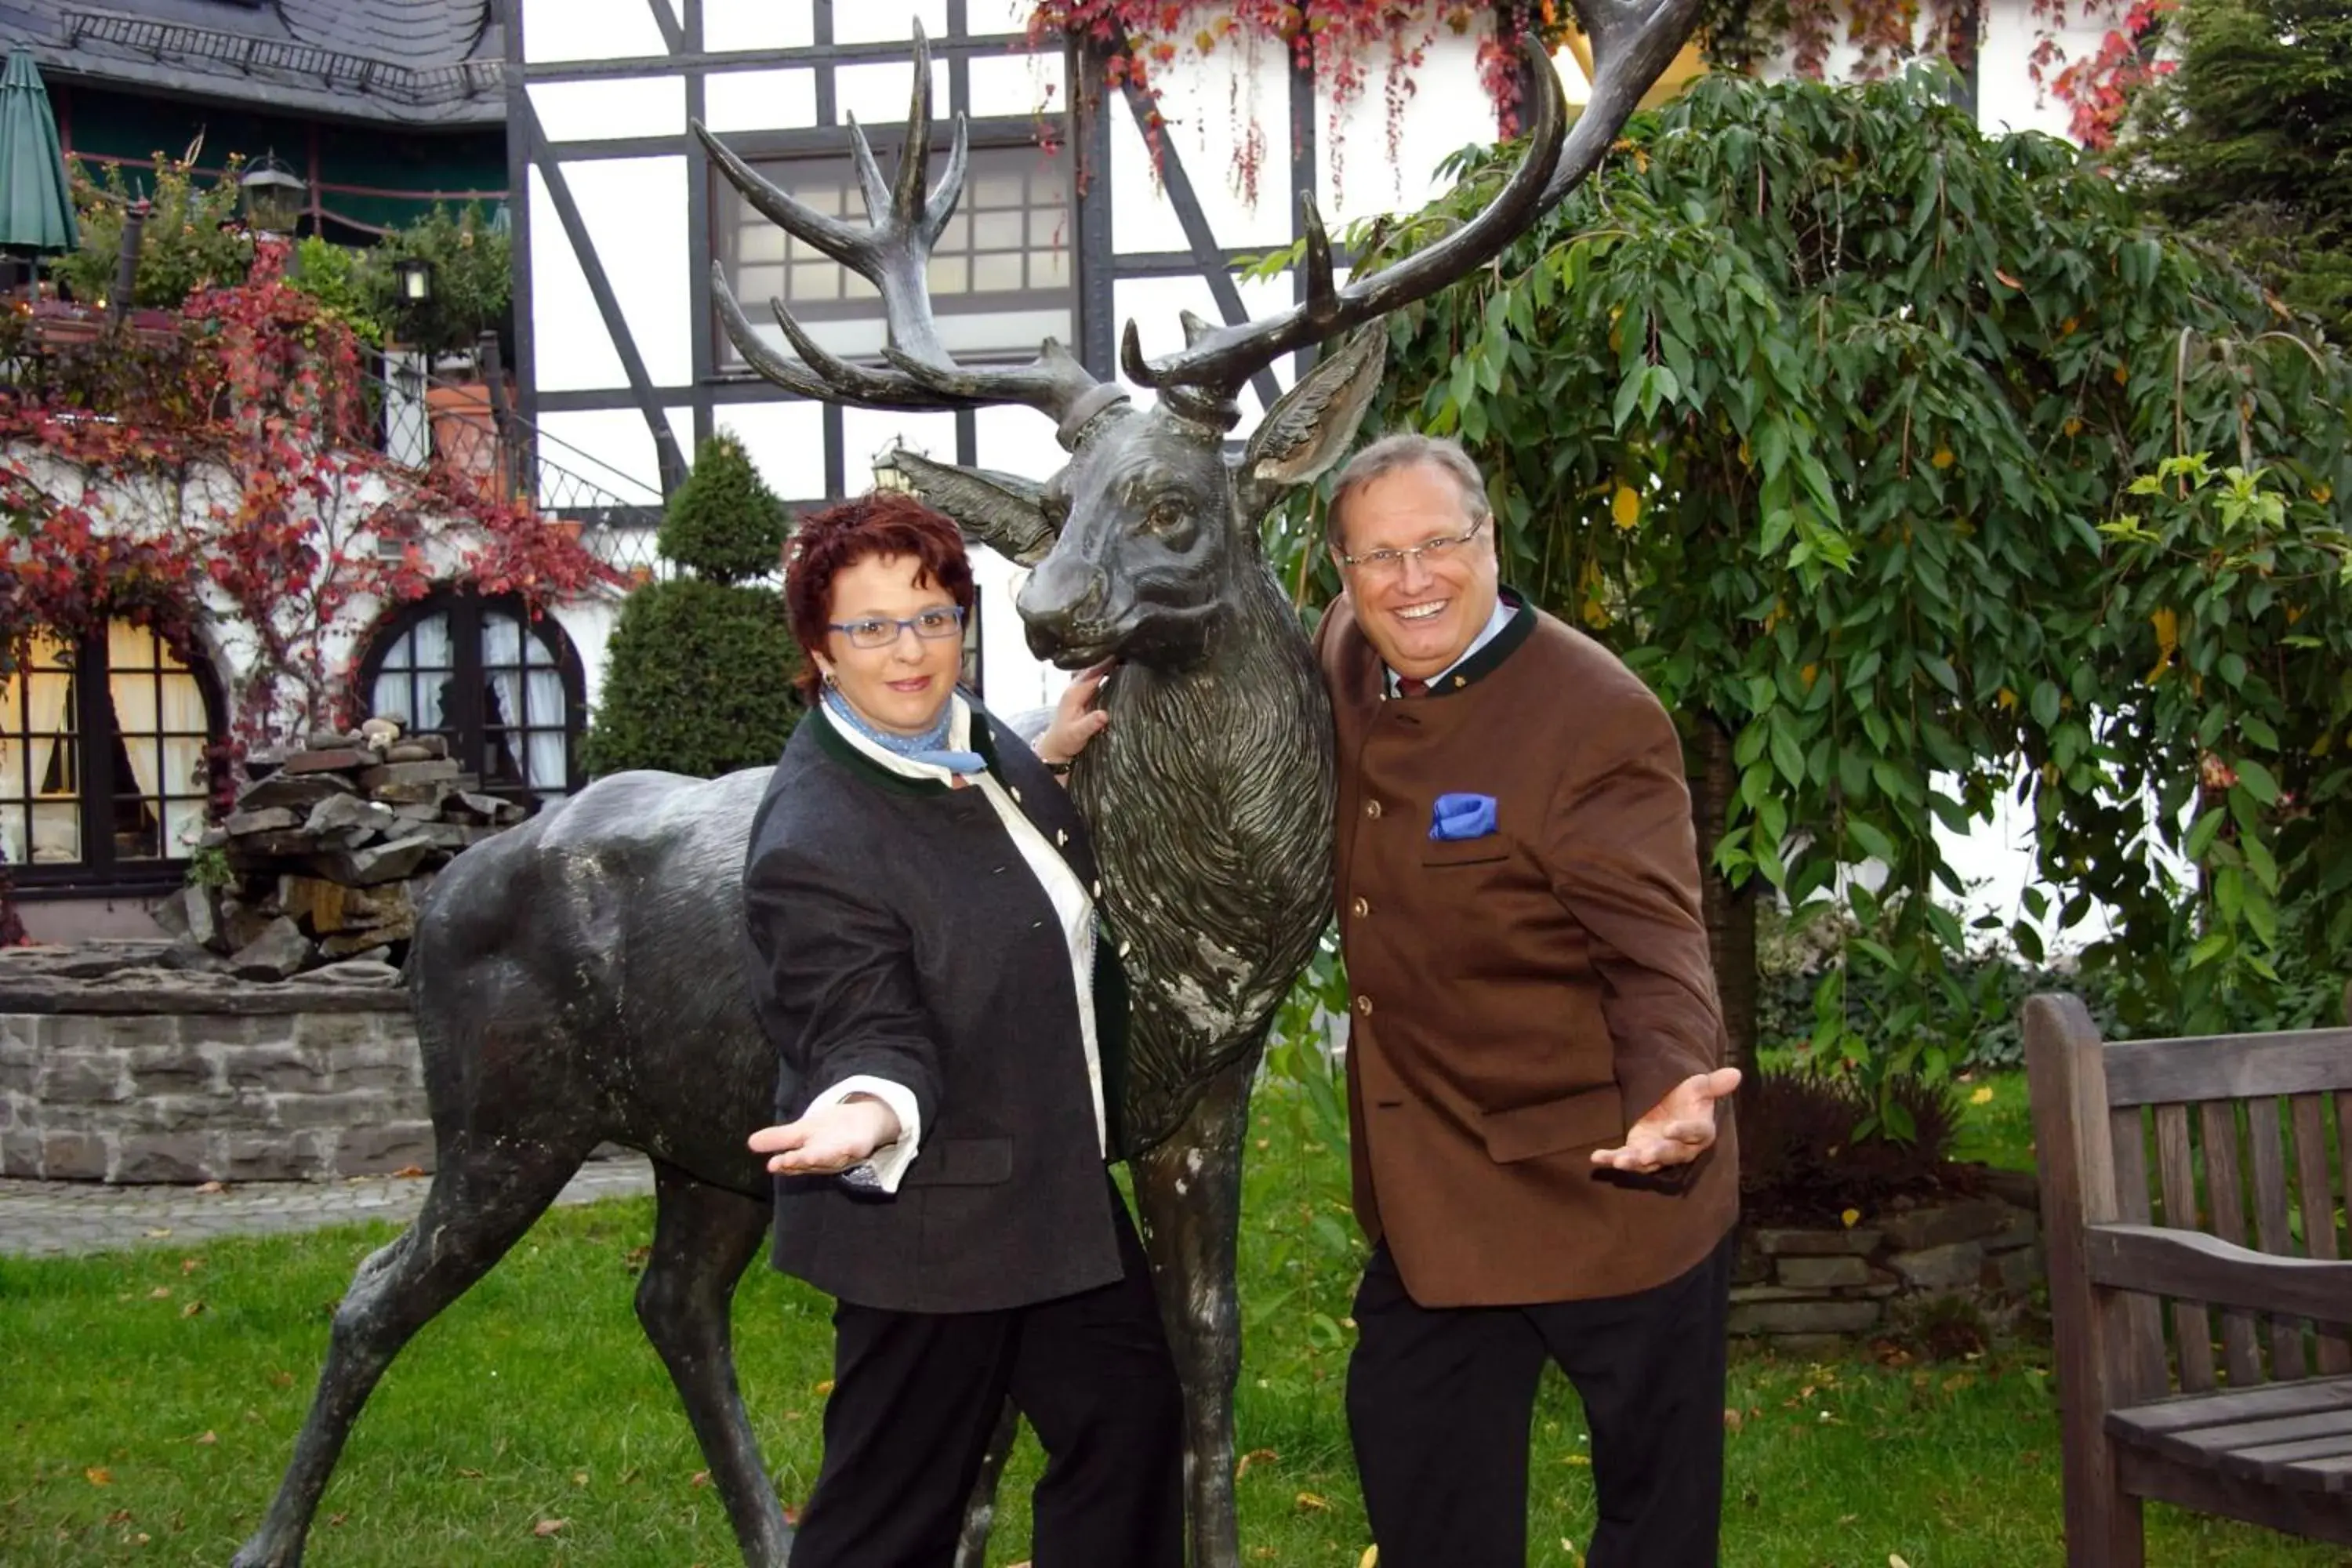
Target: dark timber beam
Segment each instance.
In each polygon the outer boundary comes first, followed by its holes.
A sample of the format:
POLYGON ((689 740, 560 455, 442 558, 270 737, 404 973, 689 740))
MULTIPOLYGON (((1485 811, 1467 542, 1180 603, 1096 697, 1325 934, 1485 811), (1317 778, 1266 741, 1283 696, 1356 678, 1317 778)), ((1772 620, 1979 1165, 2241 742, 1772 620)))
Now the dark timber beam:
POLYGON ((668 0, 646 0, 668 56, 674 58, 685 53, 686 45, 683 31, 668 0))
POLYGON ((561 161, 551 155, 543 130, 526 94, 518 94, 510 102, 510 132, 520 133, 545 183, 551 204, 573 249, 601 317, 618 353, 634 398, 652 434, 665 496, 673 492, 685 478, 687 466, 617 299, 565 177, 561 161))

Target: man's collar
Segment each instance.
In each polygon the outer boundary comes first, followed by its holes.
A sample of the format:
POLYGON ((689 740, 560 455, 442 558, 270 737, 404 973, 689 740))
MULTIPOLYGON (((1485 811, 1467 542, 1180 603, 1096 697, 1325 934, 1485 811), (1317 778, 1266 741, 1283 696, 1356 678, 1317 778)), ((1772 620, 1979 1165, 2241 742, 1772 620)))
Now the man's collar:
MULTIPOLYGON (((1491 674, 1534 630, 1536 612, 1527 596, 1505 585, 1498 590, 1496 613, 1460 660, 1428 681, 1425 695, 1434 697, 1459 693, 1491 674)), ((1381 690, 1384 695, 1392 692, 1393 672, 1381 666, 1381 690)))

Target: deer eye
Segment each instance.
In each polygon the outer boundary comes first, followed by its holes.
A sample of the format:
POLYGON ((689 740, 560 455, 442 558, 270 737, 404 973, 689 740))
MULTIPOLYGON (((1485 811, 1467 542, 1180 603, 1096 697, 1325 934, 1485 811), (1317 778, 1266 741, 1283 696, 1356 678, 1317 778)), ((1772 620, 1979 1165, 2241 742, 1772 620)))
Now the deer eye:
POLYGON ((1171 498, 1154 502, 1146 513, 1145 524, 1155 534, 1167 535, 1181 531, 1189 520, 1189 510, 1181 500, 1171 498))

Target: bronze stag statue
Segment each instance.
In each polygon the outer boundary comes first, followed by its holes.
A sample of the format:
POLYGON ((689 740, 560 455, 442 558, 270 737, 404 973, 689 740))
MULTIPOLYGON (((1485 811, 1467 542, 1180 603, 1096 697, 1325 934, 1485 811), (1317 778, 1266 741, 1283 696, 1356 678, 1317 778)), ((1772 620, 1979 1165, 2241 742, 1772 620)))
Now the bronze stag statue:
MULTIPOLYGON (((848 364, 816 346, 780 303, 772 308, 797 360, 761 342, 721 279, 714 286, 721 321, 749 363, 775 383, 808 396, 907 410, 1027 405, 1053 416, 1070 461, 1048 482, 899 458, 926 500, 1032 572, 1017 600, 1033 650, 1068 668, 1119 658, 1104 700, 1115 721, 1081 756, 1069 784, 1097 836, 1108 915, 1126 940, 1134 997, 1127 1123, 1148 1150, 1133 1163, 1143 1230, 1186 1397, 1192 1568, 1239 1568, 1231 1412, 1241 1350, 1234 1271, 1248 1091, 1273 1016, 1328 917, 1334 766, 1327 703, 1297 618, 1262 558, 1258 523, 1286 489, 1311 481, 1343 456, 1382 371, 1385 315, 1483 267, 1592 168, 1691 28, 1696 0, 1576 0, 1599 64, 1593 93, 1571 132, 1550 63, 1530 47, 1529 135, 1522 163, 1484 212, 1398 264, 1339 288, 1323 226, 1307 206, 1304 302, 1265 321, 1213 327, 1185 317, 1186 348, 1147 362, 1129 323, 1121 350, 1127 376, 1159 395, 1147 411, 1049 340, 1028 365, 961 367, 940 346, 924 285, 929 251, 958 202, 969 156, 961 118, 940 184, 930 187, 928 47, 917 36, 912 106, 896 181, 886 182, 861 132, 852 137, 871 222, 863 227, 807 209, 696 126, 720 171, 761 213, 877 286, 890 326, 881 365, 848 364), (1224 453, 1241 387, 1280 356, 1324 343, 1331 350, 1269 409, 1236 461, 1224 453)), ((731 1356, 729 1303, 770 1222, 770 1179, 744 1142, 770 1105, 775 1065, 739 973, 740 867, 765 770, 704 781, 642 771, 613 776, 457 858, 425 901, 408 965, 438 1159, 421 1215, 405 1234, 362 1262, 334 1318, 327 1361, 287 1475, 234 1568, 295 1568, 319 1499, 365 1398, 406 1341, 501 1258, 603 1141, 644 1151, 656 1172, 656 1238, 635 1297, 640 1322, 669 1369, 748 1564, 782 1568, 792 1538, 740 1397, 731 1356)), ((983 1480, 961 1560, 977 1568, 993 1478, 983 1480)))

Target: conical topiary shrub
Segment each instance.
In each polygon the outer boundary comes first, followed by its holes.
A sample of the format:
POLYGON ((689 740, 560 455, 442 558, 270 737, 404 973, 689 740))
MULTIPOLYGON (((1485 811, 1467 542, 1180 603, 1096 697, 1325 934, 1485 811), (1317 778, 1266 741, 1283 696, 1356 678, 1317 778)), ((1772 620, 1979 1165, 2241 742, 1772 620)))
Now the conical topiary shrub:
POLYGON ((604 688, 583 752, 583 766, 593 777, 634 769, 654 769, 705 777, 774 762, 801 713, 793 684, 799 663, 779 591, 746 581, 776 571, 790 525, 789 514, 730 435, 702 442, 690 477, 672 498, 656 542, 660 553, 684 569, 683 576, 646 584, 629 594, 610 646, 604 688))

